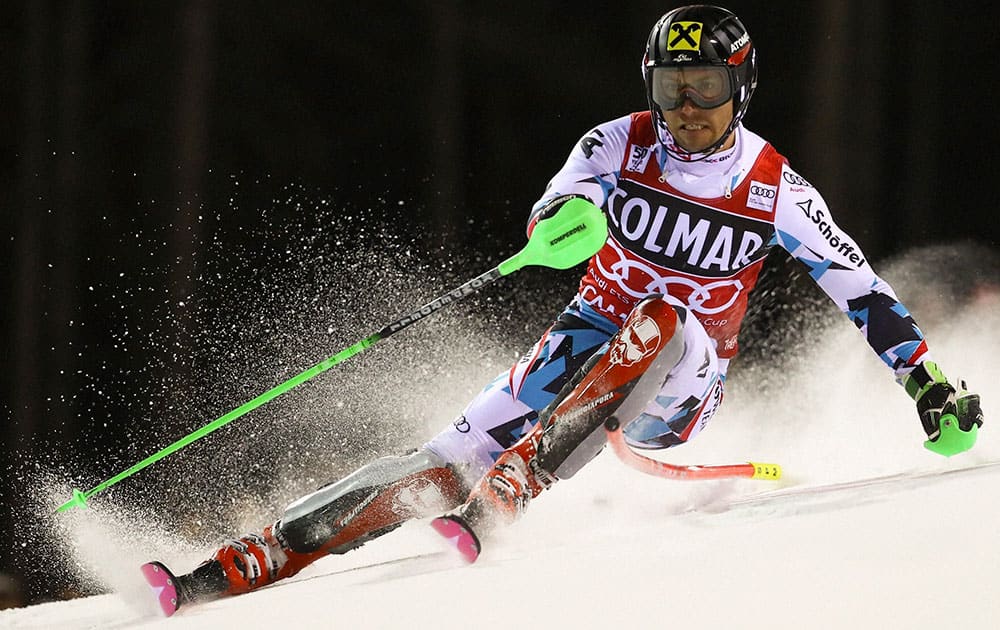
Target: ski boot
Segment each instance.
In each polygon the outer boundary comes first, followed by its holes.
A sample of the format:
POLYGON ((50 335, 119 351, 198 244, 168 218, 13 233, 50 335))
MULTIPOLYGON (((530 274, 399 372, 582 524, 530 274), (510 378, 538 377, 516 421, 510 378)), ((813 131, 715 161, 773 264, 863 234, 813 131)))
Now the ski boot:
POLYGON ((538 466, 536 457, 539 441, 543 432, 540 422, 515 445, 501 454, 493 466, 478 483, 465 503, 454 511, 433 520, 432 527, 455 546, 466 561, 470 563, 475 562, 481 550, 480 537, 486 535, 498 526, 511 524, 525 512, 530 501, 556 482, 556 478, 538 466))
POLYGON ((159 606, 166 616, 172 616, 182 605, 210 601, 226 595, 240 594, 278 579, 288 557, 272 533, 272 525, 264 529, 264 534, 249 534, 237 540, 227 541, 212 558, 204 562, 189 574, 175 576, 165 564, 155 561, 142 565, 141 569, 144 577, 156 596, 159 606))
POLYGON ((540 411, 537 424, 516 444, 501 454, 492 468, 479 482, 466 502, 456 510, 432 521, 432 527, 455 547, 468 562, 474 562, 480 554, 482 538, 498 525, 511 523, 525 511, 530 500, 560 479, 568 479, 602 450, 607 442, 603 423, 614 414, 630 419, 638 416, 659 390, 668 373, 682 357, 684 347, 682 323, 673 307, 659 296, 652 296, 633 309, 623 326, 607 345, 590 357, 547 407, 540 411))

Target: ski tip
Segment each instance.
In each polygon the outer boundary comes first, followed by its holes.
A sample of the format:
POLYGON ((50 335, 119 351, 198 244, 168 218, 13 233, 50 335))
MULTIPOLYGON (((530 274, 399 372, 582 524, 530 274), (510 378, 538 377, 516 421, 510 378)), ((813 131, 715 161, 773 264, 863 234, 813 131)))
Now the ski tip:
POLYGON ((434 519, 431 523, 432 527, 453 546, 468 563, 474 563, 479 557, 481 550, 481 546, 477 536, 464 520, 457 516, 451 515, 446 515, 434 519))
POLYGON ((164 564, 155 561, 141 565, 141 572, 152 591, 163 614, 168 617, 172 616, 180 606, 180 601, 176 578, 164 564))

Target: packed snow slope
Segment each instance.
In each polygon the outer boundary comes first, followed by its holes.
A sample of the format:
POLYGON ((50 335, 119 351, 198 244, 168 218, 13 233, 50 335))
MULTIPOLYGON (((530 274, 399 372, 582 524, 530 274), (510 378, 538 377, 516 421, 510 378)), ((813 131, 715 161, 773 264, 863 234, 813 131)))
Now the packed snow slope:
MULTIPOLYGON (((416 521, 345 556, 324 558, 289 581, 247 595, 183 609, 170 620, 158 617, 137 566, 156 557, 179 571, 191 570, 215 543, 194 547, 175 529, 167 530, 153 514, 129 511, 95 500, 91 509, 61 516, 56 531, 69 553, 109 594, 0 612, 0 628, 149 628, 200 629, 239 628, 663 628, 820 629, 825 628, 990 629, 1000 627, 1000 545, 997 541, 1000 503, 993 498, 1000 483, 1000 438, 996 356, 1000 356, 1000 304, 995 290, 985 290, 956 312, 933 310, 937 294, 922 296, 897 278, 896 289, 925 305, 916 311, 939 364, 982 394, 986 423, 975 450, 947 460, 922 448, 923 435, 912 404, 850 323, 838 316, 826 330, 812 324, 788 354, 769 363, 732 370, 725 405, 706 430, 691 443, 661 454, 676 464, 724 464, 749 460, 781 463, 786 475, 780 482, 741 480, 689 482, 659 480, 627 469, 608 450, 572 479, 563 480, 532 503, 525 518, 488 541, 479 562, 469 567, 447 550, 425 521, 416 521)), ((49 500, 53 506, 66 499, 66 488, 57 488, 49 500)), ((258 528, 276 515, 253 514, 258 528)), ((458 369, 455 384, 471 378, 458 369)))
POLYGON ((737 489, 725 484, 689 486, 682 492, 662 481, 628 472, 606 452, 590 467, 534 506, 529 516, 491 543, 478 563, 467 567, 442 548, 425 523, 414 523, 349 555, 324 559, 293 580, 248 595, 184 609, 168 620, 158 617, 134 567, 145 557, 140 549, 118 549, 119 580, 135 582, 117 593, 0 612, 0 626, 12 628, 154 628, 201 629, 274 627, 285 628, 651 628, 995 628, 1000 620, 1000 604, 993 595, 1000 586, 1000 548, 995 539, 1000 507, 989 498, 1000 481, 1000 467, 915 481, 902 480, 728 507, 725 498, 737 489))

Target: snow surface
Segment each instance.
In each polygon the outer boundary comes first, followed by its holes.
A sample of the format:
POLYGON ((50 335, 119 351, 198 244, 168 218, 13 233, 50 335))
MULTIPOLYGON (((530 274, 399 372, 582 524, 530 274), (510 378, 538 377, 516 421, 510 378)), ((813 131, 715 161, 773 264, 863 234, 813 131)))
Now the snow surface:
POLYGON ((667 481, 634 473, 606 452, 572 479, 563 481, 533 503, 526 517, 488 542, 479 562, 469 567, 447 550, 425 521, 417 521, 348 555, 323 559, 291 580, 251 594, 184 609, 170 619, 159 618, 140 578, 138 564, 156 557, 182 572, 191 569, 210 548, 187 551, 156 546, 167 537, 146 518, 105 513, 99 505, 65 523, 64 542, 111 594, 0 612, 0 628, 219 628, 242 627, 319 628, 647 628, 942 628, 983 629, 1000 627, 1000 545, 997 541, 1000 505, 994 498, 1000 477, 1000 431, 996 430, 1000 311, 995 299, 968 309, 962 317, 926 327, 936 358, 950 374, 961 375, 982 395, 987 424, 974 451, 946 460, 921 448, 922 434, 911 404, 850 324, 840 320, 825 344, 811 349, 804 366, 787 365, 766 388, 751 370, 733 374, 723 409, 696 441, 663 454, 676 464, 722 464, 749 460, 781 463, 786 475, 781 482, 734 480, 703 482, 667 481))
MULTIPOLYGON (((0 612, 0 626, 12 628, 227 628, 231 627, 370 628, 560 627, 793 628, 995 628, 1000 618, 1000 605, 992 594, 999 586, 1000 546, 995 541, 999 510, 990 490, 1000 484, 1000 469, 989 468, 911 485, 902 481, 715 511, 704 488, 693 489, 694 500, 687 505, 666 481, 634 475, 605 453, 560 493, 537 503, 530 515, 489 546, 477 565, 465 566, 443 548, 425 522, 414 523, 347 556, 322 560, 291 581, 240 597, 184 609, 168 621, 143 608, 144 592, 137 590, 0 612)), ((139 560, 142 552, 122 552, 139 560)))

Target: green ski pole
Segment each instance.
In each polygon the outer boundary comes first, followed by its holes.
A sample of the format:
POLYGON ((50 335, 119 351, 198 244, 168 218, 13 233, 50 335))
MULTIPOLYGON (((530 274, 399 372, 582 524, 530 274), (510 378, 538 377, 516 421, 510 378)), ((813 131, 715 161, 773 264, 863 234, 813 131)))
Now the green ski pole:
POLYGON ((603 246, 607 238, 606 218, 600 209, 585 200, 577 198, 565 203, 553 216, 538 222, 524 248, 492 269, 388 324, 380 330, 258 396, 120 473, 85 492, 73 488, 72 498, 58 508, 57 513, 76 507, 85 508, 87 499, 220 428, 384 339, 489 284, 526 266, 544 266, 559 269, 566 269, 587 260, 603 246))

